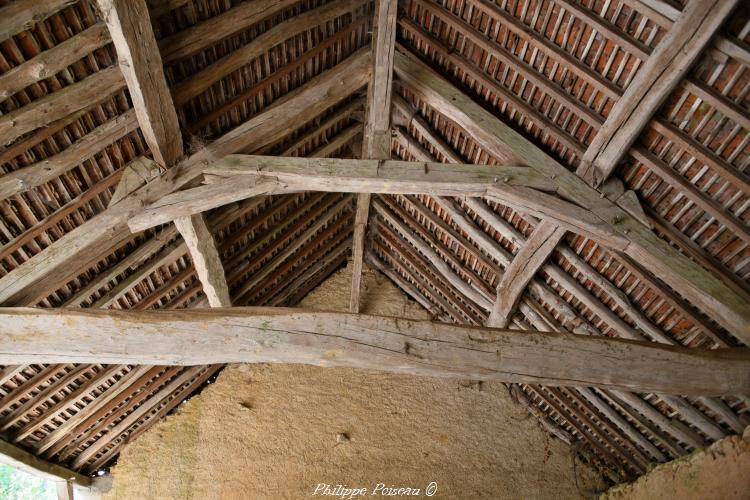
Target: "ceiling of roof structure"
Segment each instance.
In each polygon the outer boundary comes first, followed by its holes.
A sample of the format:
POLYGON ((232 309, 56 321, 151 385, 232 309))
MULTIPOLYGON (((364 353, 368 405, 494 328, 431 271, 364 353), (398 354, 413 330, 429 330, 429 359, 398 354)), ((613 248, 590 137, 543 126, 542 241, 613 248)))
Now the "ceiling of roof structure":
MULTIPOLYGON (((657 236, 707 271, 745 303, 750 302, 750 180, 750 9, 735 1, 599 0, 399 0, 390 132, 392 159, 490 165, 506 161, 488 135, 480 137, 460 115, 468 107, 511 129, 651 227, 657 236), (662 57, 690 15, 704 35, 683 42, 695 56, 661 61, 675 75, 659 100, 637 75, 655 69, 648 59, 662 57), (458 108, 439 104, 411 80, 413 67, 451 85, 458 108), (636 142, 619 144, 615 139, 639 117, 643 123, 630 132, 636 142)), ((0 291, 5 305, 131 309, 178 309, 208 305, 187 247, 173 223, 132 234, 124 224, 98 236, 99 243, 73 255, 53 272, 33 274, 57 242, 106 213, 107 207, 161 171, 125 167, 141 156, 166 157, 149 149, 150 135, 134 104, 140 102, 119 67, 114 38, 96 2, 86 0, 0 1, 0 160, 0 291), (33 277, 11 296, 2 290, 24 272, 33 277)), ((376 5, 364 0, 147 0, 148 12, 187 154, 196 154, 244 126, 245 134, 230 152, 279 156, 360 158, 367 104, 367 82, 353 77, 298 111, 298 119, 272 124, 268 113, 302 95, 334 71, 369 53, 376 5)), ((70 363, 4 366, 0 372, 0 431, 5 439, 51 462, 89 475, 113 462, 120 450, 215 376, 222 366, 143 366, 70 363)), ((481 326, 488 321, 503 275, 543 223, 530 213, 491 200, 384 194, 372 196, 363 258, 443 322, 481 326)), ((731 322, 626 252, 615 252, 586 235, 553 224, 554 242, 519 295, 519 306, 504 321, 512 328, 610 336, 705 348, 742 346, 731 322)), ((741 432, 750 421, 747 396, 689 397, 588 388, 509 384, 509 390, 545 427, 617 483, 645 473, 649 463, 673 460, 726 435, 741 432)), ((207 212, 206 224, 215 238, 233 305, 292 306, 350 259, 358 195, 332 192, 301 192, 236 200, 207 212)))

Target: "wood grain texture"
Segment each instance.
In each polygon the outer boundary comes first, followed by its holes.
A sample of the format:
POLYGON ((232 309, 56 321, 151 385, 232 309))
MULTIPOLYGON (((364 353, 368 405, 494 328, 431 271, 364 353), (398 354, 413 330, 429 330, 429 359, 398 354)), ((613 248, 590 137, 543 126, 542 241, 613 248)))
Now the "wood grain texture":
MULTIPOLYGON (((396 0, 378 0, 376 4, 372 50, 372 62, 371 79, 368 87, 367 104, 367 117, 363 136, 362 157, 367 159, 386 160, 391 159, 390 119, 393 70, 393 57, 395 46, 396 23, 398 6, 396 0)), ((353 312, 359 312, 362 271, 363 267, 365 238, 371 197, 369 193, 361 193, 357 198, 352 250, 352 283, 349 309, 353 312)))
POLYGON ((360 194, 357 196, 352 247, 352 259, 351 263, 352 271, 352 279, 350 297, 349 310, 355 313, 360 311, 360 302, 361 284, 364 256, 365 238, 370 207, 371 198, 371 194, 360 194))
POLYGON ((729 287, 713 275, 661 239, 648 227, 593 188, 480 106, 402 47, 398 45, 394 63, 394 71, 401 82, 432 107, 467 132, 486 151, 500 161, 517 158, 557 182, 557 193, 580 207, 586 207, 618 235, 618 241, 628 240, 626 248, 616 250, 635 257, 647 269, 694 305, 714 319, 744 343, 750 344, 750 306, 729 287))
POLYGON ((4 199, 16 194, 24 192, 47 183, 71 170, 85 161, 100 153, 103 149, 137 129, 139 125, 134 111, 130 110, 109 120, 93 130, 61 152, 41 161, 6 174, 0 177, 0 199, 4 199))
POLYGON ((52 76, 95 50, 104 46, 111 41, 108 29, 104 23, 97 23, 78 34, 28 60, 6 72, 0 76, 0 102, 32 84, 52 76))
MULTIPOLYGON (((65 235, 0 279, 0 305, 23 305, 34 303, 65 284, 93 250, 97 256, 105 245, 113 245, 130 237, 127 228, 127 220, 143 207, 183 187, 200 176, 206 164, 210 161, 247 148, 256 149, 282 138, 295 128, 299 122, 299 109, 306 109, 311 119, 349 96, 369 80, 368 49, 362 49, 341 63, 280 99, 272 106, 217 139, 202 150, 184 160, 160 177, 65 235)), ((124 84, 120 71, 113 67, 120 83, 124 84)))
POLYGON ((368 160, 325 158, 288 158, 252 155, 227 155, 204 168, 204 174, 226 177, 243 175, 276 179, 283 188, 295 189, 307 185, 310 190, 323 191, 377 193, 441 193, 470 196, 485 196, 491 187, 497 191, 519 187, 527 187, 547 192, 555 192, 557 187, 554 181, 546 178, 533 168, 513 165, 448 164, 429 162, 413 162, 397 160, 368 160))
POLYGON ((431 376, 561 385, 581 385, 634 391, 685 394, 729 394, 750 392, 750 348, 712 350, 680 348, 653 343, 566 334, 510 331, 359 314, 318 312, 280 308, 242 308, 171 311, 58 310, 3 308, 0 313, 5 335, 0 340, 0 364, 29 363, 83 362, 190 365, 233 362, 303 363, 324 366, 345 366, 431 376))
POLYGON ((57 121, 88 107, 103 96, 111 95, 126 85, 119 67, 108 67, 62 89, 44 96, 24 106, 4 115, 0 116, 0 145, 8 145, 23 135, 36 129, 57 121))
POLYGON ((293 17, 277 25, 260 35, 251 42, 225 56, 174 87, 174 100, 178 106, 184 104, 201 93, 212 84, 248 64, 254 59, 265 53, 274 46, 301 33, 353 11, 365 4, 362 0, 335 0, 322 6, 293 17))
POLYGON ((164 74, 163 65, 152 28, 147 6, 144 0, 96 0, 106 22, 116 49, 120 67, 128 87, 141 130, 156 162, 163 166, 173 166, 183 155, 182 138, 176 112, 164 74))
POLYGON ((179 217, 202 212, 233 201, 261 194, 315 191, 392 194, 424 194, 446 196, 487 197, 541 218, 553 220, 565 228, 598 240, 613 249, 624 250, 629 242, 595 213, 545 192, 555 192, 558 188, 554 180, 549 180, 532 168, 526 167, 373 160, 307 158, 288 158, 246 155, 229 155, 205 168, 204 172, 208 185, 173 193, 135 213, 127 222, 132 231, 141 231, 179 217))
POLYGON ((567 231, 554 222, 541 221, 508 266, 497 288, 498 294, 491 313, 487 321, 487 326, 503 328, 507 327, 512 313, 528 284, 534 276, 547 260, 567 231))
POLYGON ((250 27, 266 18, 270 18, 298 3, 298 0, 254 0, 256 1, 242 3, 217 16, 208 19, 186 29, 158 41, 162 59, 165 65, 171 65, 183 58, 188 57, 250 27))
POLYGON ((212 234, 208 228, 204 216, 199 214, 187 217, 177 218, 174 222, 188 249, 194 266, 210 306, 215 307, 231 307, 231 300, 223 266, 212 234))
POLYGON ((0 9, 0 41, 4 40, 8 38, 32 27, 37 23, 42 21, 56 12, 74 3, 79 0, 19 0, 8 4, 0 9))
POLYGON ((587 149, 577 173, 593 185, 599 185, 607 179, 618 165, 622 157, 647 125, 659 107, 677 86, 709 43, 713 35, 723 23, 737 4, 737 0, 702 0, 691 2, 680 15, 670 30, 638 72, 623 95, 616 103, 602 126, 587 149))

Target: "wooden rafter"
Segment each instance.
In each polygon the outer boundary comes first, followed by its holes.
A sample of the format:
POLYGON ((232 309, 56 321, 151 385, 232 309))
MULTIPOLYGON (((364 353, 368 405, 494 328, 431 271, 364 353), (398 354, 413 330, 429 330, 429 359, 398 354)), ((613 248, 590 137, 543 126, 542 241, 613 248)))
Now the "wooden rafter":
MULTIPOLYGON (((670 344, 676 343, 650 320, 616 287, 597 270, 566 245, 556 247, 562 256, 574 266, 585 278, 605 292, 609 298, 631 318, 642 332, 655 341, 670 344)), ((641 339, 640 334, 626 323, 599 299, 582 287, 567 273, 550 261, 540 269, 575 294, 576 298, 593 311, 616 331, 622 338, 641 339)), ((715 326, 709 323, 662 283, 643 271, 632 260, 620 255, 632 273, 658 292, 670 306, 675 308, 685 318, 698 327, 719 346, 724 347, 728 345, 715 326)), ((449 213, 454 222, 485 250, 507 268, 511 264, 510 254, 503 253, 495 242, 476 226, 470 218, 446 200, 434 198, 440 207, 449 213)), ((526 240, 523 234, 513 229, 483 203, 475 199, 464 199, 467 206, 478 214, 510 241, 520 244, 526 240)), ((439 151, 449 162, 460 163, 460 157, 429 127, 418 115, 409 120, 429 145, 439 151)), ((397 141, 409 141, 407 152, 423 161, 436 161, 433 157, 413 139, 397 134, 397 141)), ((536 294, 549 303, 564 304, 550 295, 541 282, 532 280, 530 284, 536 294)), ((716 264, 710 265, 694 251, 686 253, 721 277, 716 264)), ((667 230, 665 225, 653 219, 653 213, 648 216, 662 232, 667 230)), ((747 298, 747 292, 736 286, 735 291, 747 298)), ((569 310, 570 317, 575 316, 575 311, 569 310)), ((397 110, 399 102, 397 98, 394 102, 397 110)), ((473 257, 481 261, 481 254, 473 257)), ((470 252, 472 245, 464 247, 470 252)), ((485 267, 493 268, 488 262, 485 267)), ((416 299, 422 294, 416 293, 416 299)))
POLYGON ((32 84, 53 76, 84 56, 105 45, 111 41, 110 35, 106 25, 100 22, 52 48, 43 52, 20 65, 0 75, 0 102, 32 84))
POLYGON ((690 2, 653 53, 649 57, 612 109, 606 121, 596 135, 584 154, 577 173, 593 185, 598 186, 608 178, 618 165, 623 156, 641 133, 661 105, 678 85, 735 7, 737 0, 706 0, 690 2))
POLYGON ((60 10, 76 2, 78 0, 21 0, 12 3, 0 8, 0 40, 4 40, 23 31, 32 27, 35 23, 43 20, 60 10))
POLYGON ((0 363, 104 362, 108 363, 193 365, 222 362, 274 362, 356 367, 422 375, 547 384, 557 386, 580 385, 616 389, 684 394, 730 394, 750 391, 750 348, 712 350, 679 348, 652 343, 565 334, 520 332, 360 314, 314 312, 296 309, 270 308, 199 309, 175 311, 145 311, 59 310, 7 308, 0 310, 5 335, 0 340, 0 363), (61 330, 54 327, 62 322, 66 327, 61 330))
POLYGON ((6 174, 0 177, 0 199, 4 199, 42 185, 68 172, 87 160, 100 153, 103 149, 137 129, 139 125, 135 113, 131 110, 109 120, 86 135, 68 148, 56 155, 6 174))
POLYGON ((164 74, 163 65, 152 28, 147 6, 144 0, 98 0, 98 4, 109 29, 111 37, 116 49, 120 67, 128 87, 141 130, 157 163, 166 166, 173 166, 183 155, 182 139, 178 119, 164 74))
POLYGON ((267 52, 269 48, 281 43, 288 39, 312 29, 320 25, 357 10, 364 5, 364 0, 335 0, 324 5, 290 18, 284 22, 277 25, 255 38, 252 42, 239 48, 193 75, 188 79, 175 86, 173 95, 176 105, 180 106, 202 93, 207 87, 234 71, 246 65, 253 59, 258 57, 267 52))
POLYGON ((3 440, 0 440, 0 463, 8 465, 14 468, 45 479, 54 482, 62 482, 72 484, 90 491, 92 485, 92 479, 61 466, 50 463, 39 457, 3 440))
POLYGON ((750 306, 720 280, 656 236, 651 229, 597 191, 488 112, 414 56, 400 49, 395 58, 394 71, 400 81, 436 110, 456 123, 478 142, 485 151, 502 161, 513 150, 525 163, 557 183, 557 193, 582 207, 586 207, 614 233, 615 239, 624 238, 627 242, 624 247, 617 250, 633 257, 656 276, 712 317, 743 342, 750 343, 750 306))
POLYGON ((181 162, 160 178, 135 192, 90 220, 72 230, 17 268, 0 278, 0 305, 24 305, 37 302, 77 275, 89 259, 96 258, 130 238, 127 229, 127 219, 144 205, 152 202, 196 179, 203 171, 203 162, 248 148, 257 149, 282 138, 297 127, 300 119, 300 109, 304 109, 310 118, 317 116, 355 92, 369 81, 368 49, 362 49, 345 60, 279 100, 271 107, 215 140, 204 149, 181 162))
POLYGON ((65 118, 91 106, 103 97, 111 95, 125 86, 125 81, 119 68, 112 66, 97 72, 56 92, 51 93, 20 108, 0 116, 0 146, 8 145, 23 135, 29 132, 65 118))
MULTIPOLYGON (((390 160, 391 152, 390 123, 391 105, 393 59, 395 45, 396 23, 398 6, 396 0, 378 0, 376 4, 375 18, 373 29, 371 78, 368 89, 367 106, 367 116, 363 138, 362 157, 366 159, 383 160, 390 160)), ((355 218, 352 253, 352 285, 350 297, 350 311, 358 312, 360 308, 360 298, 365 236, 370 203, 370 193, 360 193, 357 198, 357 208, 355 218)))

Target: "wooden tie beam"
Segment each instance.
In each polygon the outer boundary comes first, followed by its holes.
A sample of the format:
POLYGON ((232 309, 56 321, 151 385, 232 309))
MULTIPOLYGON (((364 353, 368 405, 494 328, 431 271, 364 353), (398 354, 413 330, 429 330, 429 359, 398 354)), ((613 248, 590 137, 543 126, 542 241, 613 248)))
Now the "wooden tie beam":
POLYGON ((631 391, 697 395, 705 394, 718 395, 750 392, 750 348, 709 350, 665 346, 657 343, 565 334, 493 329, 361 314, 317 312, 284 308, 244 308, 162 311, 138 311, 2 308, 0 314, 4 334, 0 340, 0 363, 91 363, 191 365, 238 362, 302 363, 323 366, 353 367, 427 376, 453 377, 562 386, 590 386, 631 391))

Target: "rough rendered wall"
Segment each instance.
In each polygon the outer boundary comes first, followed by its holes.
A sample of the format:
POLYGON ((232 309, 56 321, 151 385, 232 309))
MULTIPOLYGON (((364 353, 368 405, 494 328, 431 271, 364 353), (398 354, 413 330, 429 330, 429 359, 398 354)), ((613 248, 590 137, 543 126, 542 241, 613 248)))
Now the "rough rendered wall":
POLYGON ((702 450, 697 451, 686 457, 659 466, 633 483, 616 487, 608 491, 602 500, 657 500, 672 498, 684 500, 699 499, 745 500, 750 498, 750 427, 746 427, 744 436, 730 436, 721 440, 702 450))
MULTIPOLYGON (((436 498, 576 498, 597 488, 595 473, 580 464, 574 467, 568 447, 540 429, 538 423, 510 399, 503 384, 422 378, 350 369, 332 369, 293 365, 248 365, 227 367, 213 385, 181 407, 180 411, 129 444, 113 469, 114 487, 107 499, 162 498, 223 499, 310 498, 318 482, 373 489, 379 482, 402 487, 424 488, 433 480, 437 485, 436 498)), ((363 312, 426 318, 426 312, 400 292, 383 275, 368 272, 364 279, 363 312)), ((327 281, 302 302, 304 307, 334 310, 346 310, 351 276, 344 270, 327 281)))

